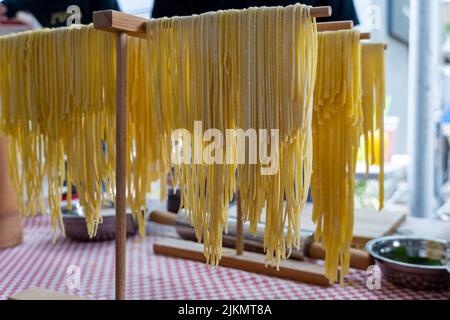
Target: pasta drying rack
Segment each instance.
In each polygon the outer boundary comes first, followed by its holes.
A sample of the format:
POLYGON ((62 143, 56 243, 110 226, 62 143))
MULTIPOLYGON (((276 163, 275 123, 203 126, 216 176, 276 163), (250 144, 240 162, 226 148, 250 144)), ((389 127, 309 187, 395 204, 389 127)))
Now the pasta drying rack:
MULTIPOLYGON (((116 69, 117 99, 116 126, 116 212, 115 271, 115 296, 117 300, 124 300, 126 296, 126 225, 127 221, 126 208, 126 148, 127 80, 127 40, 128 36, 144 38, 146 34, 146 23, 150 20, 111 10, 95 12, 93 18, 95 29, 116 33, 117 37, 116 69)), ((244 252, 244 228, 239 193, 237 191, 237 222, 235 250, 224 249, 220 266, 228 267, 282 278, 325 286, 329 285, 329 281, 325 278, 323 267, 309 263, 284 261, 279 271, 266 267, 265 255, 259 254, 244 252)), ((192 242, 176 240, 154 243, 154 253, 157 254, 198 261, 205 261, 202 245, 192 242)), ((317 27, 319 32, 353 29, 353 21, 335 22, 319 23, 317 27)), ((37 289, 24 296, 29 297, 72 299, 70 296, 37 289)), ((315 18, 330 17, 332 12, 330 7, 311 7, 311 16, 315 18)), ((361 33, 361 39, 370 39, 370 33, 361 33)))
MULTIPOLYGON (((94 28, 105 31, 117 33, 117 120, 117 126, 116 203, 116 300, 125 299, 126 249, 126 156, 125 150, 126 146, 126 117, 127 107, 126 103, 127 91, 127 36, 146 37, 146 19, 114 11, 109 10, 94 12, 94 28)), ((319 266, 307 263, 286 261, 281 266, 279 271, 267 267, 264 255, 244 252, 244 230, 239 193, 237 191, 237 222, 235 250, 224 250, 220 264, 222 266, 299 281, 327 286, 329 282, 324 275, 324 269, 319 266)), ((162 242, 154 243, 154 254, 163 255, 198 261, 205 261, 201 244, 178 240, 169 240, 162 242)), ((353 21, 318 23, 318 31, 333 31, 353 28, 353 21)), ((330 17, 332 13, 331 6, 311 8, 311 16, 315 18, 330 17)), ((361 33, 361 39, 370 39, 370 33, 361 33)))

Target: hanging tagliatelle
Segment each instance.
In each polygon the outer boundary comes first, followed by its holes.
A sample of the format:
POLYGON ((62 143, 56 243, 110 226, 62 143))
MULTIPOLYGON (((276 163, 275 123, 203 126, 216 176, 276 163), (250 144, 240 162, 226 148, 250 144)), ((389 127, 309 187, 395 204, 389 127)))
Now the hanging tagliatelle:
POLYGON ((164 158, 167 154, 166 150, 171 150, 168 138, 158 130, 158 123, 159 119, 153 109, 154 97, 149 89, 154 83, 149 72, 146 40, 142 39, 129 37, 127 48, 128 77, 127 82, 128 86, 127 103, 128 110, 127 117, 127 204, 137 220, 141 235, 145 236, 145 212, 147 212, 147 196, 153 182, 160 180, 161 184, 161 197, 165 199, 167 191, 167 175, 170 170, 170 158, 164 158))
POLYGON ((363 113, 361 105, 361 55, 360 32, 352 30, 320 33, 318 38, 319 48, 316 85, 314 99, 313 131, 314 143, 314 161, 312 183, 312 193, 314 204, 313 219, 317 226, 315 235, 316 239, 321 241, 326 252, 325 262, 326 276, 332 282, 338 281, 340 268, 340 283, 349 272, 350 252, 353 237, 354 211, 355 173, 360 139, 362 133, 363 113))
POLYGON ((286 258, 289 250, 300 245, 299 227, 300 213, 307 199, 312 165, 312 137, 311 133, 312 107, 317 49, 315 20, 310 16, 310 8, 299 4, 283 8, 253 8, 246 10, 230 10, 190 17, 157 19, 147 23, 147 33, 151 104, 155 109, 157 126, 162 137, 180 129, 175 139, 183 141, 187 162, 175 164, 173 183, 180 186, 183 207, 196 231, 197 238, 204 241, 204 252, 208 262, 217 266, 221 257, 222 235, 227 223, 229 204, 238 186, 245 220, 249 220, 254 233, 263 211, 266 207, 265 247, 268 263, 278 266, 282 258, 286 258), (256 152, 246 152, 246 142, 252 138, 260 142, 256 152), (231 129, 236 130, 224 140, 213 129, 224 134, 231 129), (276 171, 267 170, 269 157, 273 158, 276 171), (268 153, 256 160, 259 151, 269 149, 268 153), (204 152, 211 154, 210 161, 203 161, 204 152), (216 142, 214 150, 209 149, 212 141, 216 142), (287 236, 283 231, 288 226, 287 236), (285 195, 287 205, 283 205, 285 195), (260 147, 265 143, 266 149, 260 147))
MULTIPOLYGON (((44 203, 44 179, 48 180, 48 197, 53 229, 60 225, 64 231, 61 221, 61 197, 63 184, 75 186, 87 223, 89 236, 94 236, 98 225, 101 221, 101 208, 103 200, 114 200, 116 92, 115 65, 115 37, 111 34, 96 30, 91 26, 76 26, 78 27, 35 31, 0 38, 0 68, 4 71, 0 75, 0 131, 10 138, 9 166, 12 180, 17 189, 24 214, 31 215, 46 211, 44 203), (94 58, 101 55, 100 62, 94 58)), ((155 114, 149 104, 149 73, 141 71, 147 60, 145 40, 130 38, 128 46, 129 93, 128 97, 127 168, 128 204, 138 221, 141 235, 145 235, 143 214, 147 207, 146 197, 152 183, 160 178, 164 182, 169 165, 163 158, 165 146, 157 135, 155 114)), ((71 192, 68 192, 68 207, 72 203, 71 192)))
POLYGON ((278 155, 278 172, 274 174, 262 174, 266 165, 260 162, 255 165, 248 162, 239 166, 238 184, 244 218, 250 221, 250 231, 256 233, 258 223, 261 222, 261 212, 265 208, 266 215, 265 219, 264 244, 267 262, 278 267, 281 260, 289 257, 291 249, 300 247, 300 215, 307 201, 312 170, 312 133, 311 128, 313 99, 317 53, 317 38, 315 21, 311 18, 308 8, 299 6, 286 9, 279 8, 256 15, 250 11, 245 34, 240 38, 242 51, 239 61, 240 73, 238 115, 238 127, 246 130, 250 128, 261 129, 279 130, 279 140, 274 141, 270 135, 270 145, 275 144, 278 155))
POLYGON ((385 100, 385 45, 378 43, 370 43, 364 42, 362 46, 361 60, 365 62, 362 68, 362 104, 364 116, 363 128, 364 138, 366 165, 367 163, 367 173, 369 173, 369 166, 375 164, 380 167, 379 177, 380 211, 384 206, 384 155, 385 149, 384 122, 385 100))
MULTIPOLYGON (((300 246, 300 215, 307 198, 313 169, 314 220, 317 224, 316 238, 322 241, 326 250, 326 275, 332 281, 337 281, 339 265, 342 279, 348 271, 353 225, 354 176, 359 139, 362 133, 373 135, 369 122, 364 125, 361 104, 361 50, 358 31, 323 33, 317 38, 316 25, 306 5, 284 7, 233 10, 182 18, 165 18, 147 22, 147 39, 129 39, 128 47, 127 182, 128 204, 139 221, 143 235, 146 196, 152 182, 171 172, 181 192, 183 205, 199 239, 203 241, 208 262, 217 266, 221 258, 222 234, 227 225, 229 204, 238 188, 240 192, 244 220, 250 221, 250 230, 255 233, 259 222, 265 221, 264 245, 268 264, 279 266, 281 260, 288 257, 291 249, 300 246), (176 163, 171 171, 172 141, 174 131, 177 143, 183 142, 185 162, 176 163), (257 140, 256 149, 247 150, 247 141, 257 140)), ((48 177, 50 209, 54 228, 61 222, 60 198, 63 182, 75 186, 85 211, 89 234, 94 235, 101 218, 100 211, 102 200, 114 198, 115 134, 115 40, 111 34, 97 31, 90 26, 38 31, 0 38, 0 66, 5 72, 0 75, 0 130, 12 139, 10 157, 12 177, 24 203, 22 191, 26 190, 27 205, 22 212, 34 214, 44 207, 42 200, 43 180, 48 177), (100 63, 92 57, 103 56, 100 63)), ((370 80, 373 86, 381 88, 377 80, 370 80)), ((374 127, 382 129, 380 120, 374 127)))
MULTIPOLYGON (((205 253, 210 263, 217 264, 221 255, 222 229, 226 226, 229 204, 238 183, 240 188, 245 217, 255 230, 263 208, 267 206, 267 227, 265 240, 268 262, 278 265, 280 261, 293 246, 299 246, 299 215, 307 197, 311 171, 311 130, 312 94, 315 81, 316 47, 315 21, 310 17, 310 7, 297 5, 284 8, 266 8, 212 13, 194 17, 155 20, 149 23, 147 40, 128 39, 128 84, 127 181, 128 204, 139 220, 142 234, 144 222, 142 213, 146 208, 146 194, 150 189, 150 183, 170 171, 171 135, 173 130, 184 128, 194 134, 194 139, 209 129, 241 129, 245 136, 250 128, 255 130, 258 141, 266 139, 277 170, 272 174, 264 174, 269 156, 267 152, 262 162, 248 163, 252 155, 242 156, 238 146, 243 146, 234 133, 229 140, 230 148, 216 148, 212 154, 215 160, 222 149, 226 164, 215 161, 207 164, 194 157, 193 164, 176 165, 173 174, 182 191, 184 205, 197 232, 197 237, 205 242, 205 253), (201 121, 200 134, 194 131, 196 120, 201 121), (285 223, 289 227, 286 239, 283 231, 285 223), (241 170, 237 182, 235 173, 238 165, 241 170), (271 130, 278 130, 280 134, 275 136, 271 130), (288 204, 283 208, 285 194, 288 204), (261 133, 265 128, 271 134, 261 133)), ((1 131, 11 139, 10 165, 13 179, 20 195, 24 213, 34 215, 38 210, 44 212, 43 183, 48 178, 50 210, 54 229, 61 223, 61 197, 63 182, 75 186, 86 216, 89 234, 93 236, 101 219, 100 211, 102 200, 114 198, 115 129, 115 38, 110 34, 94 30, 92 26, 79 27, 36 31, 0 38, 0 65, 5 72, 0 75, 1 117, 1 131), (100 64, 94 56, 102 56, 100 64)), ((207 143, 201 140, 200 149, 207 148, 207 143)), ((69 191, 68 202, 70 207, 72 197, 69 191)))
MULTIPOLYGON (((113 186, 115 150, 114 142, 115 132, 115 75, 113 67, 115 59, 114 48, 114 36, 97 31, 92 27, 80 27, 74 28, 65 28, 27 32, 16 35, 0 37, 0 132, 10 138, 9 164, 12 180, 16 187, 22 204, 22 212, 27 215, 35 215, 38 211, 45 212, 43 192, 44 179, 48 179, 49 204, 54 230, 61 222, 61 197, 63 184, 66 179, 68 186, 75 185, 86 216, 89 234, 95 234, 96 228, 101 221, 100 210, 102 200, 113 196, 113 186), (104 152, 102 141, 108 142, 104 152), (99 60, 92 58, 98 55, 103 57, 99 60), (26 202, 24 195, 26 189, 26 202)), ((69 207, 71 204, 71 192, 68 196, 69 207)))

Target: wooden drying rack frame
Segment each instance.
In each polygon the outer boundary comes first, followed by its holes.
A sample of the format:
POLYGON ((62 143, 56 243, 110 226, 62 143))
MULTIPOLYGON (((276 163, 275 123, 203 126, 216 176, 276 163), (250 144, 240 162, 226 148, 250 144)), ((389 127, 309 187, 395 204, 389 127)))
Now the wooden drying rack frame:
MULTIPOLYGON (((127 98, 127 36, 138 37, 142 38, 146 36, 146 23, 150 20, 111 10, 94 12, 93 18, 95 29, 117 33, 116 75, 117 87, 117 109, 116 124, 117 128, 116 141, 116 239, 115 260, 116 300, 124 300, 126 296, 126 177, 126 128, 127 98)), ((282 267, 279 272, 270 268, 266 268, 263 255, 244 255, 244 231, 239 193, 237 191, 237 209, 236 252, 229 254, 224 254, 221 265, 275 276, 318 284, 325 286, 329 284, 328 280, 316 270, 304 269, 299 272, 291 263, 282 267)), ((155 253, 196 260, 204 259, 201 249, 189 246, 184 248, 175 248, 175 244, 171 246, 161 246, 155 245, 154 249, 155 253)), ((318 23, 318 32, 353 29, 353 21, 318 23)), ((332 13, 331 7, 316 7, 311 9, 311 16, 317 18, 330 17, 332 13)), ((361 39, 370 39, 370 33, 361 33, 361 39)))

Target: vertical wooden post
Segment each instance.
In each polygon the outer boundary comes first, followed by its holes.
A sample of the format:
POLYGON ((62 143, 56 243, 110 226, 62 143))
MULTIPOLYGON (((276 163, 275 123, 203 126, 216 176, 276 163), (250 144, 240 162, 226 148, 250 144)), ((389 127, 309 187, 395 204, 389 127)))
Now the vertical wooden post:
POLYGON ((236 236, 236 253, 238 256, 243 255, 244 251, 244 227, 242 211, 240 195, 239 191, 238 190, 236 194, 237 214, 236 236))
POLYGON ((126 296, 126 283, 125 279, 126 275, 126 124, 127 106, 126 102, 127 98, 127 34, 120 31, 117 35, 117 58, 116 56, 117 72, 117 103, 116 126, 116 218, 116 300, 125 300, 126 296))

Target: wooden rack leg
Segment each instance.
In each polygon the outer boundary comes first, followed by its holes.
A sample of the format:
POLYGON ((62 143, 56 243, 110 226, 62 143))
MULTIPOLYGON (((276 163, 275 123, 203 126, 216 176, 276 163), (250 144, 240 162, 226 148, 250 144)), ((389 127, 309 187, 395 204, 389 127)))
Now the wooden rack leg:
POLYGON ((241 200, 239 191, 238 190, 236 194, 237 214, 236 237, 236 254, 239 256, 243 255, 244 251, 244 226, 242 213, 241 200))
POLYGON ((116 300, 125 300, 126 296, 126 283, 125 279, 126 273, 126 119, 127 107, 126 103, 127 89, 127 33, 117 33, 117 40, 117 95, 116 135, 116 219, 116 280, 116 300))

